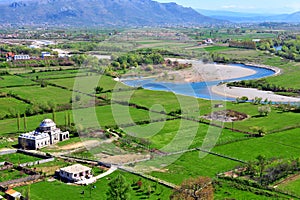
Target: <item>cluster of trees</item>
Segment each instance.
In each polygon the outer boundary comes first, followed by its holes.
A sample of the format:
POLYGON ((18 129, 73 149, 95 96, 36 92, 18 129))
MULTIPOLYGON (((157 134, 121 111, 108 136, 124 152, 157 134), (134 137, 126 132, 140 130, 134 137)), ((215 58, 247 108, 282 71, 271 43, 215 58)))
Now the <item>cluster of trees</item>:
POLYGON ((162 64, 164 63, 164 59, 162 55, 160 53, 156 52, 152 52, 148 54, 134 53, 129 53, 121 56, 115 59, 111 64, 115 70, 125 69, 131 67, 137 67, 144 64, 147 65, 153 65, 162 64))
MULTIPOLYGON (((52 49, 46 48, 30 48, 26 45, 16 45, 0 44, 0 52, 14 52, 16 54, 27 54, 40 56, 41 54, 41 52, 52 52, 53 55, 55 53, 50 50, 52 49)), ((4 56, 5 56, 5 54, 1 55, 4 56)))
POLYGON ((282 48, 282 49, 283 50, 277 51, 277 55, 278 55, 285 58, 297 61, 300 61, 300 37, 298 37, 295 39, 283 41, 282 48))
POLYGON ((175 200, 180 200, 184 199, 191 200, 196 200, 201 199, 210 200, 214 199, 214 189, 213 184, 211 179, 207 177, 199 177, 197 178, 192 178, 185 181, 181 184, 179 188, 174 190, 173 194, 171 195, 170 199, 175 200))
POLYGON ((265 185, 266 186, 275 182, 276 181, 288 176, 288 175, 298 173, 300 169, 300 162, 299 158, 295 159, 287 160, 270 159, 268 160, 265 156, 259 155, 256 159, 256 161, 250 162, 246 165, 246 171, 241 174, 244 175, 248 175, 254 180, 258 181, 261 185, 265 185))
POLYGON ((252 41, 230 41, 229 43, 229 47, 241 48, 250 49, 256 49, 256 43, 252 41))
POLYGON ((227 83, 227 86, 232 87, 241 87, 252 88, 256 88, 260 90, 270 91, 275 92, 286 92, 299 94, 300 90, 291 88, 286 88, 272 84, 268 83, 265 79, 261 79, 259 80, 254 80, 240 81, 227 83))
POLYGON ((223 54, 215 53, 211 53, 211 57, 214 62, 223 63, 227 63, 231 61, 229 57, 227 55, 223 54))
POLYGON ((12 67, 42 67, 61 66, 72 66, 76 63, 70 59, 66 58, 62 58, 56 59, 57 58, 53 58, 51 59, 37 59, 23 60, 19 60, 7 63, 7 62, 0 64, 0 68, 1 66, 2 68, 7 66, 12 67))
POLYGON ((274 47, 275 46, 273 40, 262 40, 257 44, 257 48, 260 50, 265 50, 269 51, 273 53, 277 52, 276 51, 274 47))
POLYGON ((168 60, 165 61, 165 66, 171 67, 175 69, 176 70, 184 69, 192 67, 192 64, 190 63, 180 63, 176 60, 172 62, 172 61, 168 59, 168 60))

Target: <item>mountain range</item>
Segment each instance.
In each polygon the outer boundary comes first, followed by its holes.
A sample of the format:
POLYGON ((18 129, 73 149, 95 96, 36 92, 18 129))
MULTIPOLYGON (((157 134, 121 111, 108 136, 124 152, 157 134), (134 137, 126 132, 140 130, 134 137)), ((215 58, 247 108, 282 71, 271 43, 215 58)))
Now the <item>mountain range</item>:
POLYGON ((210 18, 199 13, 191 8, 184 7, 176 4, 177 3, 160 3, 150 0, 24 0, 20 1, 4 0, 0 0, 0 23, 5 24, 41 24, 58 25, 81 26, 148 26, 171 25, 195 25, 217 23, 222 22, 222 20, 210 18))
POLYGON ((300 23, 300 12, 296 12, 291 14, 266 14, 248 13, 234 12, 218 10, 212 10, 196 9, 198 12, 205 15, 215 19, 227 20, 228 21, 237 23, 250 22, 256 23, 265 22, 281 22, 296 23, 300 23))

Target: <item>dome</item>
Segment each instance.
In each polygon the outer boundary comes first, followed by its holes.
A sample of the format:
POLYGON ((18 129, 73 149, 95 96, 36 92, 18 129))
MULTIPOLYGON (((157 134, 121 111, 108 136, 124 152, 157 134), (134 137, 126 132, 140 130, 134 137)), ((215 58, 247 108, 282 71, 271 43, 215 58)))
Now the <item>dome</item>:
POLYGON ((53 127, 57 125, 50 119, 46 119, 42 121, 40 125, 41 128, 49 127, 53 127))

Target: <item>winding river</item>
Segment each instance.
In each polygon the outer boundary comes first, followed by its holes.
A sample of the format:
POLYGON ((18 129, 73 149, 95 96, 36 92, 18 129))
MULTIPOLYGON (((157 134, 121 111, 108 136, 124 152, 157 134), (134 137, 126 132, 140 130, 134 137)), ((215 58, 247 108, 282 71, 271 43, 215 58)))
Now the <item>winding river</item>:
POLYGON ((169 91, 178 94, 200 98, 212 100, 234 100, 234 98, 227 97, 216 94, 211 91, 211 87, 217 85, 221 82, 228 82, 246 80, 250 80, 257 79, 274 75, 275 71, 270 69, 252 66, 247 65, 243 64, 229 64, 237 67, 247 68, 255 71, 255 74, 247 76, 237 78, 221 80, 201 82, 185 83, 160 82, 159 82, 152 78, 148 78, 132 79, 120 80, 125 84, 129 86, 136 87, 142 87, 145 89, 163 91, 169 91))

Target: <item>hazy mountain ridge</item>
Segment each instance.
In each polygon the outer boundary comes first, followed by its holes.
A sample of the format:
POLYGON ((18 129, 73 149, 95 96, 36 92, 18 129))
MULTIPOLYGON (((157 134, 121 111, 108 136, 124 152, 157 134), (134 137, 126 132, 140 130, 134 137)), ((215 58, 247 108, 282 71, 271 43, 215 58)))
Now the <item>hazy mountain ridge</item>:
POLYGON ((239 23, 240 22, 258 22, 256 23, 263 22, 283 22, 296 23, 300 23, 300 12, 296 12, 291 14, 271 14, 247 13, 235 12, 227 11, 223 11, 207 10, 197 9, 198 12, 205 15, 215 19, 221 19, 239 23))
POLYGON ((0 3, 0 23, 10 23, 39 24, 43 23, 52 24, 87 25, 100 25, 105 26, 110 25, 124 26, 163 25, 186 25, 216 23, 220 21, 200 14, 191 8, 187 8, 173 3, 160 3, 150 0, 66 0, 24 0, 20 1, 2 0, 0 3))

